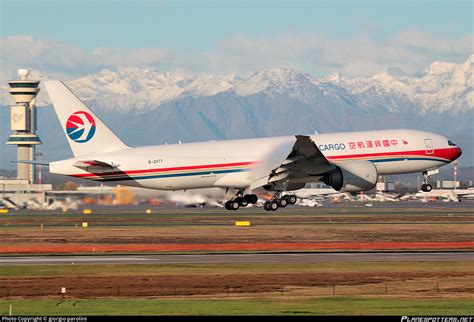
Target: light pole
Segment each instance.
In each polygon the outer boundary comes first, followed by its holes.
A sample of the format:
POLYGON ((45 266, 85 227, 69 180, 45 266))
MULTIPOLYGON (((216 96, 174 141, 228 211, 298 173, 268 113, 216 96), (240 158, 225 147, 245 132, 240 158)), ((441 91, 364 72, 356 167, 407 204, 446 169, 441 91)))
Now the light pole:
POLYGON ((454 190, 456 190, 457 186, 457 168, 458 162, 456 159, 453 163, 454 171, 454 190))
MULTIPOLYGON (((39 201, 40 203, 44 203, 44 200, 42 188, 42 167, 41 163, 39 164, 38 165, 38 182, 39 188, 38 186, 39 201)), ((41 157, 44 155, 40 152, 36 153, 35 152, 35 157, 38 157, 38 161, 41 161, 41 157)))

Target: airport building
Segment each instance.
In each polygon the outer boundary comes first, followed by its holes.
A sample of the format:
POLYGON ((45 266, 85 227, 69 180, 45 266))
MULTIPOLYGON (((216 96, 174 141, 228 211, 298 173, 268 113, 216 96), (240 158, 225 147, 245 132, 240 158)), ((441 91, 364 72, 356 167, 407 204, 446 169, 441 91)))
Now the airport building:
POLYGON ((441 189, 451 189, 460 188, 460 181, 446 180, 442 180, 444 181, 437 180, 436 183, 436 188, 441 189))
MULTIPOLYGON (((36 114, 35 99, 39 91, 39 85, 40 81, 36 80, 28 80, 29 71, 25 69, 18 69, 19 80, 13 80, 9 81, 9 91, 15 104, 11 106, 11 111, 10 124, 12 132, 6 144, 11 145, 17 145, 17 160, 24 161, 31 161, 35 160, 35 155, 36 145, 43 144, 36 132, 36 114)), ((35 183, 37 179, 36 170, 34 165, 25 163, 17 163, 17 179, 28 180, 29 183, 35 183)))
POLYGON ((25 206, 28 202, 32 202, 37 203, 39 207, 46 202, 46 192, 52 190, 52 184, 31 184, 28 180, 24 179, 14 179, 0 178, 0 199, 3 204, 8 208, 15 208, 25 206))
POLYGON ((11 204, 22 205, 33 199, 42 204, 45 200, 45 192, 53 189, 49 183, 45 185, 41 183, 40 171, 38 171, 38 166, 33 164, 36 158, 36 146, 42 144, 41 140, 36 133, 37 127, 37 123, 35 99, 40 90, 39 86, 40 80, 28 80, 29 71, 26 69, 18 69, 19 80, 9 80, 9 91, 12 97, 14 103, 11 107, 10 122, 10 127, 12 132, 6 144, 17 146, 17 161, 27 161, 25 162, 17 162, 17 179, 0 178, 0 185, 2 202, 6 204, 11 204))
POLYGON ((376 191, 381 192, 391 192, 396 190, 395 187, 395 182, 392 182, 385 181, 381 182, 377 182, 376 187, 376 191))

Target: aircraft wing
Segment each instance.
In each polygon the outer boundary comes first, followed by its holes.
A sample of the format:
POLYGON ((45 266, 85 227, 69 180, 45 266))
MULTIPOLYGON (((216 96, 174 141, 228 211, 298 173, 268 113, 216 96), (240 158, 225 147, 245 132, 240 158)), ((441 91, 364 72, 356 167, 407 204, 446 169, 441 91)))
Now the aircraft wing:
POLYGON ((115 164, 111 161, 110 163, 97 160, 82 160, 74 163, 73 166, 74 166, 82 170, 93 173, 102 172, 108 172, 112 171, 117 168, 121 164, 115 164))
POLYGON ((262 186, 273 185, 276 190, 287 190, 299 189, 296 185, 304 186, 304 181, 309 176, 314 176, 316 181, 327 173, 335 168, 335 167, 322 153, 310 137, 302 135, 296 135, 296 140, 291 148, 290 152, 284 157, 280 159, 277 163, 273 162, 273 167, 266 169, 265 175, 255 179, 250 186, 251 190, 262 186))
POLYGON ((317 162, 320 163, 331 164, 325 157, 316 145, 312 139, 308 136, 296 135, 296 142, 294 146, 291 154, 298 156, 298 159, 314 160, 317 159, 317 162))

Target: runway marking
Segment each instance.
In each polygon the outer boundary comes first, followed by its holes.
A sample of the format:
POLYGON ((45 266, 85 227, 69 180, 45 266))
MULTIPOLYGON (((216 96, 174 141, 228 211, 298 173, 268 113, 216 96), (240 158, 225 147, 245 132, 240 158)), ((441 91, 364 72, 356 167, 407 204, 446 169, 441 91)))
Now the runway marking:
POLYGON ((172 264, 180 263, 185 264, 236 263, 307 263, 330 262, 423 262, 450 261, 474 261, 474 252, 461 252, 439 253, 430 252, 428 253, 306 253, 292 254, 288 253, 278 254, 214 254, 192 255, 141 255, 119 256, 110 255, 84 256, 39 256, 17 257, 0 257, 0 265, 31 265, 50 264, 55 265, 78 262, 82 264, 172 264))
MULTIPOLYGON (((17 263, 24 262, 29 263, 38 262, 46 260, 49 262, 70 262, 74 261, 77 262, 81 262, 98 261, 96 260, 105 261, 145 261, 151 259, 146 258, 124 257, 119 257, 113 256, 109 257, 101 256, 76 256, 60 257, 46 256, 44 257, 40 256, 38 257, 0 257, 0 264, 7 263, 17 263)), ((158 260, 157 258, 152 260, 158 260)))

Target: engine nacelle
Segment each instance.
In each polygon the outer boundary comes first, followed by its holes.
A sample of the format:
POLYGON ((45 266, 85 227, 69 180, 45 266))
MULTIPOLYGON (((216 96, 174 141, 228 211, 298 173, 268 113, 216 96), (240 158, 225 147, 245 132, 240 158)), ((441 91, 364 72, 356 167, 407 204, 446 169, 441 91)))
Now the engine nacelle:
POLYGON ((377 180, 377 170, 374 164, 369 161, 343 161, 335 163, 336 168, 324 176, 320 180, 338 191, 345 192, 356 192, 369 190, 375 187, 377 180))

